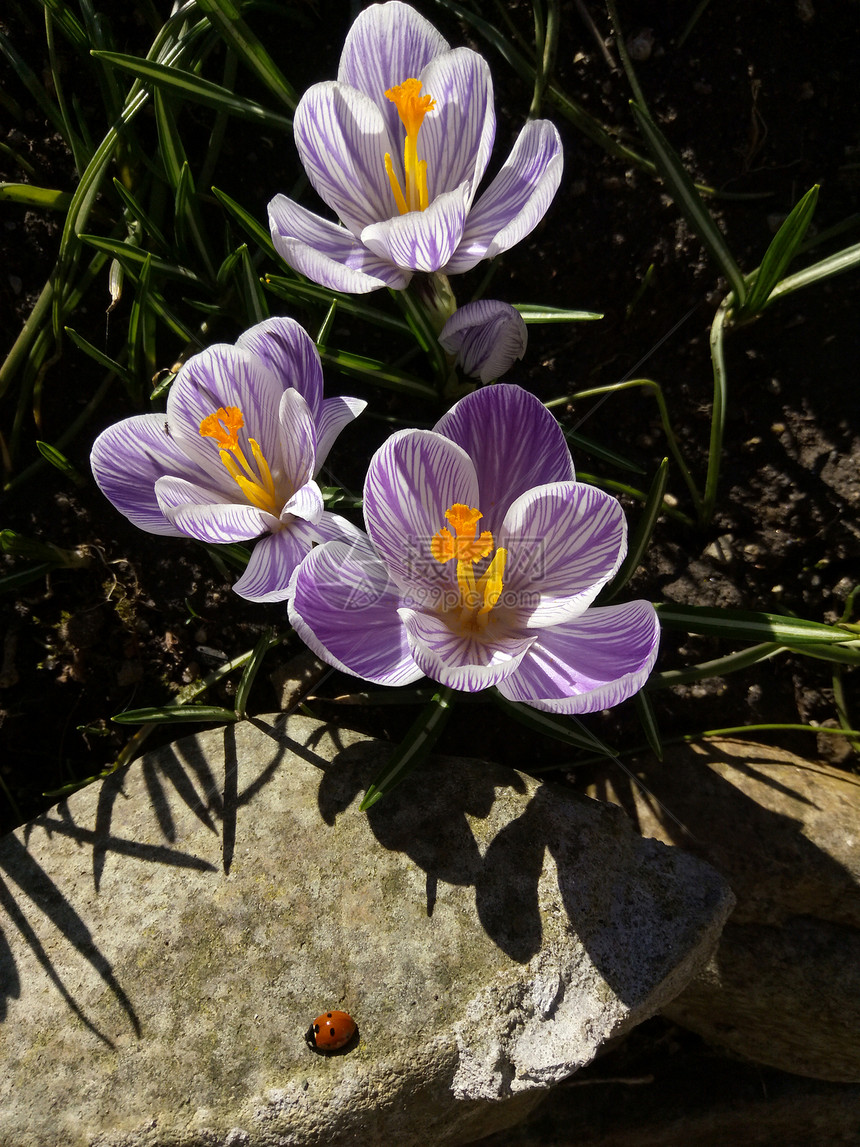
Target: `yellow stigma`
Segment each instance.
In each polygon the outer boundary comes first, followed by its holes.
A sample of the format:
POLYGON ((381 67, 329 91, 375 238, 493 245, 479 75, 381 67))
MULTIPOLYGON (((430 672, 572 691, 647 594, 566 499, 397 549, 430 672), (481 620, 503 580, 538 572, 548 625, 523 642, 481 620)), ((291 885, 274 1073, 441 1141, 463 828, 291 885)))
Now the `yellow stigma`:
POLYGON ((219 452, 220 460, 240 488, 250 504, 277 517, 285 499, 279 499, 270 468, 257 442, 252 438, 247 439, 256 465, 256 472, 246 458, 238 440, 238 431, 245 425, 242 411, 236 407, 221 408, 201 420, 199 431, 201 437, 213 437, 220 448, 219 452))
POLYGON ((437 105, 429 94, 421 95, 421 81, 411 77, 402 83, 387 90, 384 96, 394 103, 406 131, 404 150, 404 185, 402 190, 394 169, 390 153, 385 154, 385 167, 399 212, 405 214, 410 211, 425 210, 428 204, 427 177, 427 162, 418 159, 417 148, 418 133, 426 113, 437 105))
POLYGON ((499 547, 486 570, 476 583, 473 566, 491 553, 494 543, 492 532, 484 531, 476 536, 477 523, 483 517, 480 511, 462 504, 454 504, 446 512, 445 517, 453 527, 454 533, 444 526, 430 541, 431 556, 441 565, 454 558, 457 562, 457 579, 462 608, 461 622, 482 627, 486 624, 489 614, 501 596, 507 551, 499 547))

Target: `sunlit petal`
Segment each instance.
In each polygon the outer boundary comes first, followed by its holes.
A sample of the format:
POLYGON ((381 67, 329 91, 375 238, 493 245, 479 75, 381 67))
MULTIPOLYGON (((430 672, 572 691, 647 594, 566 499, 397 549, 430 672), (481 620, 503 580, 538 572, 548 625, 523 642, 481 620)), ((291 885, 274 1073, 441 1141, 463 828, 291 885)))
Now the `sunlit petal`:
POLYGON ((405 631, 398 615, 399 596, 383 565, 367 547, 339 542, 330 542, 313 550, 295 572, 290 586, 289 616, 292 626, 309 648, 328 663, 351 674, 382 685, 404 685, 419 679, 423 674, 411 657, 405 631))
POLYGON ((479 479, 479 505, 484 517, 483 529, 497 530, 513 501, 528 489, 551 482, 572 480, 574 476, 573 462, 563 434, 555 418, 535 396, 517 386, 500 384, 476 391, 457 402, 437 423, 434 430, 458 444, 471 459, 479 479))
POLYGON ((517 669, 499 685, 500 692, 511 700, 522 701, 545 711, 561 713, 589 713, 618 704, 634 695, 646 681, 655 663, 659 645, 659 623, 653 606, 648 601, 633 601, 622 605, 592 608, 574 621, 536 632, 536 640, 517 669))
POLYGON ((268 211, 273 244, 284 261, 313 281, 331 289, 348 293, 366 293, 387 286, 398 290, 407 286, 412 276, 369 250, 345 228, 316 215, 281 194, 269 202, 268 211))
POLYGON ((296 568, 310 550, 311 544, 309 539, 303 539, 299 530, 284 529, 260 539, 254 547, 246 570, 232 588, 238 595, 249 600, 259 602, 273 602, 286 600, 290 580, 296 568))
POLYGON ((423 211, 413 211, 367 226, 360 236, 363 243, 381 259, 387 259, 396 266, 412 271, 433 272, 449 261, 461 238, 468 208, 469 184, 464 182, 459 188, 440 195, 423 211))
POLYGON ((241 334, 236 343, 237 347, 258 359, 275 374, 282 388, 292 387, 300 393, 307 403, 314 419, 318 419, 323 405, 323 376, 320 358, 313 341, 304 329, 292 319, 284 317, 273 317, 255 325, 241 334))
POLYGON ((534 120, 526 124, 504 166, 487 189, 473 205, 460 246, 445 268, 446 273, 459 273, 469 269, 485 258, 491 258, 514 245, 531 232, 544 216, 559 186, 563 165, 561 140, 554 124, 544 120, 534 120))
POLYGON ((164 516, 155 494, 155 482, 167 473, 193 480, 201 476, 169 434, 168 423, 163 415, 148 414, 131 417, 104 430, 95 441, 91 455, 91 465, 96 482, 113 505, 135 525, 148 532, 168 536, 181 536, 182 532, 164 516))
POLYGON ((557 483, 537 487, 520 496, 509 509, 497 537, 497 543, 507 550, 505 588, 526 598, 534 595, 527 626, 539 628, 562 623, 582 613, 617 570, 626 552, 626 522, 621 506, 615 498, 592 486, 575 483, 557 483))
POLYGON ((420 76, 423 90, 435 100, 436 107, 425 117, 419 136, 420 154, 427 163, 427 180, 430 199, 456 188, 466 180, 469 185, 468 203, 473 200, 491 153, 495 132, 492 81, 487 63, 480 55, 466 48, 459 48, 434 59, 420 76))
POLYGON ((514 632, 500 624, 479 633, 459 627, 440 614, 401 607, 399 615, 408 635, 411 652, 416 663, 428 677, 451 688, 472 693, 498 684, 516 669, 534 641, 533 635, 514 632))
POLYGON ((238 542, 250 540, 269 530, 281 528, 278 519, 252 506, 231 501, 217 490, 208 489, 179 478, 163 477, 156 482, 155 491, 159 506, 167 519, 176 526, 181 533, 202 541, 218 544, 238 542))
POLYGON ((391 436, 371 459, 364 489, 364 513, 368 533, 395 581, 418 600, 430 607, 439 594, 447 592, 456 579, 455 562, 441 564, 432 557, 430 545, 432 538, 446 525, 445 512, 454 504, 477 506, 478 485, 474 466, 461 448, 432 431, 413 430, 399 432, 391 436))

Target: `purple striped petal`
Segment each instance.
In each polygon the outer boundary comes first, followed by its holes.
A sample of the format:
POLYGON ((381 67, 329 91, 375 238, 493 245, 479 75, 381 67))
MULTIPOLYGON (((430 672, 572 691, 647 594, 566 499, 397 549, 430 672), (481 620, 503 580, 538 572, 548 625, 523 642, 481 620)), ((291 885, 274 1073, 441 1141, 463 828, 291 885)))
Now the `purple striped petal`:
POLYGON ((228 492, 236 486, 221 462, 216 439, 200 436, 201 421, 222 407, 239 407, 244 419, 244 426, 238 433, 238 442, 246 457, 250 457, 249 438, 256 439, 268 460, 279 457, 278 410, 283 388, 277 377, 269 371, 261 360, 232 345, 216 344, 189 359, 180 371, 169 392, 167 403, 167 418, 171 433, 185 454, 204 470, 215 487, 228 492))
POLYGON ((257 602, 286 601, 290 580, 296 568, 310 550, 312 542, 310 535, 303 537, 300 528, 282 529, 259 540, 255 545, 246 570, 232 588, 240 597, 257 602))
POLYGON ((455 190, 440 195, 423 211, 413 211, 367 226, 361 234, 361 241, 381 259, 388 259, 397 266, 413 271, 433 272, 445 264, 460 241, 468 209, 469 187, 467 181, 455 190))
POLYGON ((616 499, 594 487, 576 483, 557 483, 532 489, 519 497, 509 510, 496 538, 496 544, 507 549, 504 583, 508 592, 527 600, 533 595, 538 598, 525 623, 528 628, 542 628, 563 623, 583 613, 617 570, 626 552, 626 521, 621 507, 616 499))
POLYGON ((484 513, 483 529, 498 530, 511 504, 522 494, 534 487, 560 481, 572 481, 575 476, 569 449, 557 421, 538 399, 520 387, 509 384, 499 384, 472 393, 459 401, 437 423, 434 430, 458 444, 472 460, 480 483, 480 501, 473 504, 484 513))
MULTIPOLYGON (((316 430, 311 412, 303 397, 291 387, 283 392, 279 406, 278 417, 280 429, 279 442, 279 455, 283 469, 284 480, 289 488, 290 493, 294 493, 310 481, 315 469, 316 430)), ((276 487, 280 484, 277 475, 273 475, 276 487)))
POLYGON ((492 622, 482 631, 478 632, 460 626, 441 614, 405 608, 398 611, 408 636, 412 655, 416 663, 428 677, 448 687, 469 692, 475 692, 498 684, 515 671, 535 640, 535 635, 518 633, 498 622, 492 622))
POLYGON ((155 483, 155 492, 159 505, 166 518, 175 525, 181 533, 202 541, 218 544, 247 541, 265 532, 281 528, 281 523, 274 516, 249 505, 229 501, 225 495, 180 478, 162 477, 155 483))
POLYGON ((268 211, 272 240, 276 250, 286 263, 313 281, 333 290, 349 293, 366 293, 386 286, 396 289, 406 288, 412 275, 397 268, 387 259, 381 259, 362 244, 347 229, 320 217, 282 195, 277 195, 269 202, 268 211))
POLYGON ((292 387, 300 393, 307 403, 315 420, 319 418, 323 402, 323 374, 319 356, 313 341, 304 329, 294 320, 284 317, 274 317, 259 323, 245 331, 236 342, 236 347, 259 359, 277 377, 283 388, 292 387))
POLYGON ((136 526, 148 532, 166 536, 182 536, 182 532, 164 516, 155 494, 155 482, 167 473, 192 479, 200 476, 168 432, 166 419, 157 413, 132 417, 107 428, 96 439, 91 451, 91 465, 96 482, 112 504, 136 526))
POLYGON ((291 519, 299 519, 304 522, 315 525, 324 512, 322 494, 316 482, 310 481, 298 489, 288 500, 281 511, 280 515, 282 522, 292 525, 291 519))
POLYGON ((396 108, 384 95, 385 91, 409 78, 418 78, 433 58, 449 50, 449 45, 431 23, 408 5, 392 0, 388 3, 369 7, 360 13, 349 31, 340 60, 337 81, 356 88, 378 104, 384 114, 391 138, 398 138, 402 129, 396 108))
POLYGON ((457 364, 466 375, 479 378, 485 384, 496 380, 509 370, 515 361, 522 358, 527 348, 528 336, 526 325, 521 315, 514 307, 498 300, 481 299, 458 308, 447 321, 438 337, 438 341, 448 353, 455 355, 457 364))
POLYGON ((316 419, 316 473, 322 467, 334 442, 344 427, 361 414, 367 405, 365 400, 347 397, 334 397, 323 400, 321 410, 316 419))
POLYGON ((378 684, 396 686, 413 682, 423 675, 411 657, 405 631, 397 613, 399 597, 383 565, 367 546, 331 542, 314 549, 297 569, 291 582, 289 599, 289 619, 295 630, 312 651, 328 663, 346 672, 378 684))
POLYGON ((330 541, 342 541, 347 543, 351 546, 364 545, 372 555, 376 557, 365 533, 342 516, 324 510, 319 519, 313 523, 313 529, 315 536, 315 541, 320 544, 330 541))
POLYGON ((510 700, 525 702, 543 711, 573 714, 594 712, 617 704, 631 697, 644 685, 656 660, 659 643, 659 623, 653 606, 648 601, 634 601, 623 605, 592 608, 580 617, 554 628, 538 631, 537 639, 516 670, 499 685, 499 691, 510 700))
MULTIPOLYGON (((468 204, 471 204, 488 162, 495 134, 495 118, 491 77, 488 64, 481 56, 467 48, 459 48, 434 59, 420 76, 423 92, 435 100, 436 107, 426 115, 418 135, 418 155, 427 161, 428 194, 431 201, 444 192, 453 190, 466 180, 469 184, 468 204)), ((402 158, 402 143, 397 158, 402 158)))
POLYGON ((560 183, 563 161, 561 141, 557 129, 550 121, 536 120, 526 124, 519 136, 512 152, 502 169, 473 207, 459 248, 444 269, 446 273, 458 273, 473 268, 482 258, 491 258, 514 245, 531 232, 547 211, 560 183))
POLYGON ((379 106, 367 96, 353 88, 330 81, 314 85, 304 94, 297 108, 294 123, 294 136, 301 161, 314 188, 323 200, 357 237, 368 224, 397 214, 397 209, 385 167, 385 154, 398 152, 397 136, 391 137, 379 106))
POLYGON ((440 435, 424 430, 407 430, 393 434, 371 458, 364 489, 364 514, 368 533, 393 578, 411 598, 413 603, 432 608, 441 595, 450 594, 456 578, 455 561, 439 564, 431 555, 430 544, 433 536, 448 525, 443 515, 452 505, 460 503, 473 507, 477 506, 478 485, 474 467, 462 449, 440 435))

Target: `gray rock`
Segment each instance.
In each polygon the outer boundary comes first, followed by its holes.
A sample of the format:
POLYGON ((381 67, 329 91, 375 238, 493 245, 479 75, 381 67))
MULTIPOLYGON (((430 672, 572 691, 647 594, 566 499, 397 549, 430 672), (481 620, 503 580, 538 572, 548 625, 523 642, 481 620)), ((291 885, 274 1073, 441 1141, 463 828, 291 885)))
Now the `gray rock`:
POLYGON ((390 749, 382 743, 295 716, 285 727, 268 717, 201 734, 147 755, 122 773, 76 795, 0 843, 0 889, 7 915, 0 970, 6 1021, 0 1027, 0 1143, 24 1147, 188 1147, 192 1145, 449 1144, 470 1142, 521 1119, 547 1087, 590 1061, 602 1046, 669 1003, 712 951, 733 899, 724 881, 705 863, 634 833, 620 810, 485 763, 438 758, 365 816, 358 799, 390 749), (349 1011, 360 1025, 357 1040, 326 1058, 307 1049, 302 1036, 314 1016, 333 1007, 349 1011))
POLYGON ((664 815, 651 798, 626 786, 623 793, 608 778, 594 787, 595 794, 624 803, 645 836, 681 845, 706 858, 726 876, 737 896, 737 906, 709 963, 664 1012, 670 1018, 726 1050, 772 1067, 822 1080, 860 1083, 860 822, 860 780, 855 775, 797 757, 778 748, 730 738, 668 749, 664 761, 639 770, 646 784, 678 821, 664 815))

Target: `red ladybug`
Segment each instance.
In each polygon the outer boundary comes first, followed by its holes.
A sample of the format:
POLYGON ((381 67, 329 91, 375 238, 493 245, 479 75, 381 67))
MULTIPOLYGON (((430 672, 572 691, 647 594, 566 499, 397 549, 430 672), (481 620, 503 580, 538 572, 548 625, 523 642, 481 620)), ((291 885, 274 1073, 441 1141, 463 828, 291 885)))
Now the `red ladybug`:
POLYGON ((314 1020, 305 1035, 306 1044, 313 1050, 327 1052, 333 1052, 345 1046, 355 1035, 357 1028, 356 1023, 348 1013, 341 1011, 329 1011, 319 1016, 314 1020))

